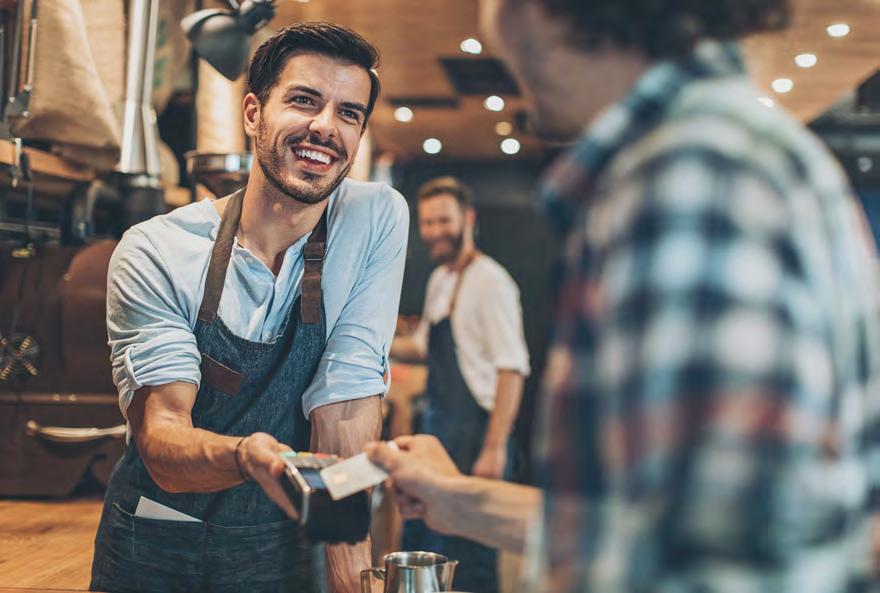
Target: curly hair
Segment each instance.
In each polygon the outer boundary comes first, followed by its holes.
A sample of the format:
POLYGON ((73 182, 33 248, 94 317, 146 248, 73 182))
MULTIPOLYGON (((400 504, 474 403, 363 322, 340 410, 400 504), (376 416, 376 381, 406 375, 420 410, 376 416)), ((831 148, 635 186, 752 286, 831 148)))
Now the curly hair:
POLYGON ((735 39, 754 33, 785 28, 789 20, 789 0, 537 0, 547 9, 548 13, 565 19, 570 23, 574 42, 578 45, 592 49, 608 44, 627 49, 634 49, 653 59, 687 55, 699 40, 708 38, 722 40, 735 39))

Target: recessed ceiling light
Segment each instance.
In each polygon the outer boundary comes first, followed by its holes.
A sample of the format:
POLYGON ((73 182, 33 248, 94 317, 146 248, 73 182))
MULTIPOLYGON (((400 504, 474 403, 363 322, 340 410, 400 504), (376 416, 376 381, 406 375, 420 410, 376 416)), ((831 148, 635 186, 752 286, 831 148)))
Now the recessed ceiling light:
POLYGON ((765 106, 769 108, 773 108, 775 105, 775 101, 772 99, 768 97, 759 97, 757 100, 765 106))
POLYGON ((837 23, 831 25, 826 28, 826 30, 829 36, 838 38, 847 36, 851 30, 850 26, 844 23, 837 23))
POLYGON ((423 143, 423 149, 425 153, 433 155, 440 153, 442 149, 442 144, 440 140, 436 138, 427 138, 423 143))
POLYGON ((506 154, 511 155, 517 154, 520 150, 521 146, 519 141, 513 138, 507 138, 501 142, 500 146, 502 151, 506 154))
POLYGON ((783 94, 790 92, 793 88, 794 84, 792 80, 787 78, 782 78, 774 80, 771 84, 773 90, 778 93, 783 94))
POLYGON ((482 52, 482 46, 480 42, 476 39, 472 38, 468 38, 461 42, 460 47, 461 51, 465 53, 477 55, 482 52))
POLYGON ((504 121, 500 121, 495 126, 495 133, 501 136, 506 136, 510 135, 513 131, 513 126, 510 122, 504 121))
POLYGON ((407 123, 412 121, 413 117, 413 111, 409 107, 403 106, 395 109, 394 114, 394 118, 398 121, 403 123, 407 123))
POLYGON ((818 63, 818 59, 816 55, 811 53, 804 53, 796 56, 795 58, 795 62, 799 67, 804 68, 810 68, 814 67, 818 63))
POLYGON ((502 97, 495 95, 493 95, 486 98, 484 102, 484 105, 487 110, 498 112, 502 111, 504 109, 505 103, 502 97))

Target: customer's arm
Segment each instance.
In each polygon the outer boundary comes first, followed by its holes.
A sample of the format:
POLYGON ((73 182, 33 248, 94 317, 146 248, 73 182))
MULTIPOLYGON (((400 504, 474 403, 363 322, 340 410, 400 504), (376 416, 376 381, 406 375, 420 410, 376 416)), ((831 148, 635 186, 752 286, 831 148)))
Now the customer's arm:
POLYGON ((370 458, 388 471, 401 511, 406 518, 422 518, 431 528, 444 533, 470 538, 489 546, 522 552, 529 525, 538 518, 542 500, 541 492, 537 488, 461 475, 439 441, 433 436, 417 435, 396 438, 397 450, 384 443, 371 444, 367 449, 370 458))

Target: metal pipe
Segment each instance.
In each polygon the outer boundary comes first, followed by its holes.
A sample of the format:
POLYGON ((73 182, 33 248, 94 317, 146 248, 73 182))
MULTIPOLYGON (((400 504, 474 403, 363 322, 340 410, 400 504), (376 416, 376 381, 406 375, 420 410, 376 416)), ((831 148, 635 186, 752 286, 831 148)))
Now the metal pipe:
POLYGON ((24 90, 28 92, 32 91, 35 74, 35 65, 38 28, 38 0, 33 0, 31 14, 29 33, 29 43, 25 84, 24 90))
POLYGON ((9 71, 11 67, 6 60, 8 40, 9 13, 4 9, 0 11, 0 120, 5 119, 6 106, 7 102, 8 93, 7 82, 9 79, 9 71))
POLYGON ((7 95, 10 102, 18 93, 19 88, 22 38, 24 27, 24 6, 18 5, 16 12, 16 21, 13 36, 13 52, 10 63, 11 65, 7 95))
POLYGON ((152 105, 152 87, 158 20, 159 0, 131 0, 129 7, 129 25, 125 96, 120 107, 121 138, 121 156, 116 170, 121 173, 154 177, 157 188, 159 172, 158 137, 155 111, 152 105))

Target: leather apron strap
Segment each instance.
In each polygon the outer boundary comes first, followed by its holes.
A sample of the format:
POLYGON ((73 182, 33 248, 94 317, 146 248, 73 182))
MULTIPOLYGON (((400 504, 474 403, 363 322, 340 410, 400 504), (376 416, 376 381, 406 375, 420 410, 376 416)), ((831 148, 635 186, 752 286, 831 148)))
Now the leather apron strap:
POLYGON ((205 290, 198 314, 198 320, 209 324, 215 321, 225 281, 228 266, 236 233, 239 225, 245 188, 243 188, 231 195, 223 213, 217 237, 214 244, 205 282, 205 290))
MULTIPOLYGON (((205 282, 205 290, 198 314, 198 320, 207 323, 213 323, 216 319, 233 245, 240 221, 244 193, 244 188, 231 195, 224 211, 213 248, 205 282)), ((303 323, 312 324, 320 323, 322 296, 322 280, 323 262, 326 249, 327 227, 327 210, 326 208, 303 248, 303 255, 305 261, 301 292, 301 318, 303 323)))
POLYGON ((481 252, 474 250, 469 256, 463 264, 458 274, 450 303, 448 317, 451 319, 456 306, 463 279, 465 273, 469 267, 480 253, 481 252))
POLYGON ((315 227, 303 248, 304 264, 304 270, 301 287, 301 322, 308 324, 315 324, 320 322, 322 299, 322 278, 323 262, 326 250, 327 226, 327 208, 315 227))

